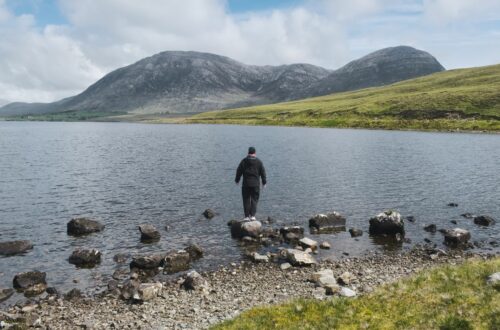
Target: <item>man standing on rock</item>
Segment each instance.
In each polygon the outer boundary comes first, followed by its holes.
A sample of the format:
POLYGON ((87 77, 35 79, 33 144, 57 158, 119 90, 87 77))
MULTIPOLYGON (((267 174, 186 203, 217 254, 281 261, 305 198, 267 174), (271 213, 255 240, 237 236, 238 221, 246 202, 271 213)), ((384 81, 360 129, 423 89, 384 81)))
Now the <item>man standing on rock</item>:
POLYGON ((257 209, 257 205, 260 194, 260 181, 262 180, 263 189, 265 187, 267 182, 265 169, 262 162, 256 156, 256 150, 254 147, 250 147, 246 158, 241 161, 237 169, 235 181, 238 186, 242 175, 243 177, 242 192, 244 211, 245 216, 244 220, 256 220, 255 216, 257 209))

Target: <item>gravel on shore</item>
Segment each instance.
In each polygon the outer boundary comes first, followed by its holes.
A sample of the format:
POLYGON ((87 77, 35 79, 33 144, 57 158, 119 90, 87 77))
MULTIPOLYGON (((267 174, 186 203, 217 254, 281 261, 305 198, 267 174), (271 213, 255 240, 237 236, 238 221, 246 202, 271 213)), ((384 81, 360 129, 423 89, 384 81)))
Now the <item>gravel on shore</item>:
POLYGON ((330 299, 321 288, 317 288, 310 280, 312 274, 321 269, 332 269, 336 278, 345 272, 353 274, 353 279, 348 286, 360 295, 371 291, 376 287, 440 264, 458 264, 471 257, 487 258, 489 255, 481 255, 460 251, 430 252, 424 248, 415 248, 411 251, 389 254, 372 254, 359 258, 343 258, 339 260, 326 260, 317 265, 305 268, 292 267, 282 271, 277 263, 256 263, 244 262, 223 267, 216 271, 200 274, 207 280, 210 287, 209 291, 187 291, 181 286, 182 278, 165 283, 159 296, 143 303, 131 303, 106 293, 89 298, 84 297, 68 300, 56 295, 47 296, 35 299, 23 306, 13 306, 4 311, 0 311, 0 324, 7 328, 15 322, 43 329, 205 329, 228 318, 233 318, 243 311, 255 306, 281 303, 298 297, 321 299, 330 299))

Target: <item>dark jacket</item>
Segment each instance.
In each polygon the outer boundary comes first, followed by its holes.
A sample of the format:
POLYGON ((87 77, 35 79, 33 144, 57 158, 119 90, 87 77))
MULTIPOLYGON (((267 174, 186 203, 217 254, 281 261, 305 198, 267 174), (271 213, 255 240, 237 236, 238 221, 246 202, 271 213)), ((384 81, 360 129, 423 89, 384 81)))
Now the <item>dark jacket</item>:
POLYGON ((266 174, 265 169, 262 162, 256 157, 247 156, 240 163, 237 169, 235 181, 236 183, 240 183, 241 176, 243 176, 243 187, 260 187, 260 177, 262 180, 262 184, 265 185, 267 181, 266 180, 266 174))

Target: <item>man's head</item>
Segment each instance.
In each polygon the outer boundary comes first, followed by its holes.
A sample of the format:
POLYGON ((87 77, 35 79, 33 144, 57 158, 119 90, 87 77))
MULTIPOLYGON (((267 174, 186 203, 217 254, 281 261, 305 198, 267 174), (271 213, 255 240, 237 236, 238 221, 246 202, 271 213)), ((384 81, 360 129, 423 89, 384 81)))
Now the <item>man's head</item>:
POLYGON ((256 154, 256 150, 255 147, 249 147, 248 152, 249 155, 254 155, 256 154))

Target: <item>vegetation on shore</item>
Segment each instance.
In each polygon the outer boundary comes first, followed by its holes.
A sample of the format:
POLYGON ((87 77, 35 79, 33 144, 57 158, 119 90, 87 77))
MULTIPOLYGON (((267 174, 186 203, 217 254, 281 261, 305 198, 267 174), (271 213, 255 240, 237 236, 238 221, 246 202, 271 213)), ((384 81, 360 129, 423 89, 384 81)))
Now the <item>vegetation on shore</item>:
POLYGON ((70 110, 72 111, 68 111, 53 113, 28 115, 10 116, 5 117, 4 120, 9 121, 112 121, 114 116, 126 115, 126 112, 104 112, 82 111, 70 110))
POLYGON ((185 119, 186 123, 207 123, 230 124, 300 126, 323 127, 339 127, 430 130, 477 130, 500 131, 500 65, 475 68, 452 70, 385 86, 335 94, 291 102, 273 104, 220 111, 207 112, 185 119))
POLYGON ((213 329, 500 329, 500 287, 487 284, 485 279, 493 273, 500 271, 500 257, 486 261, 470 260, 458 266, 448 265, 425 271, 392 284, 380 287, 370 294, 356 298, 344 298, 338 297, 324 301, 310 300, 297 300, 283 305, 254 308, 231 320, 214 327, 213 329))

